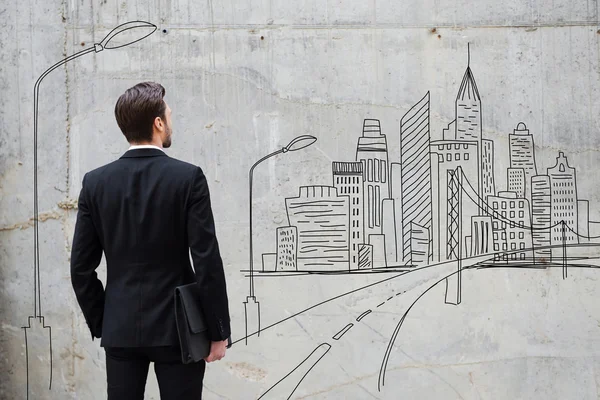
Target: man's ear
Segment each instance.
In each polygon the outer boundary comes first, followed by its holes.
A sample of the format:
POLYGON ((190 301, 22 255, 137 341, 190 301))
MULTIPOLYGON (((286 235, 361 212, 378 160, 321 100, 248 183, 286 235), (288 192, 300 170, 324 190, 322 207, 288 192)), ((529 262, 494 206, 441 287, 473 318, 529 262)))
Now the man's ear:
POLYGON ((153 126, 158 130, 160 130, 162 127, 164 130, 164 122, 160 117, 156 117, 154 120, 154 122, 153 126))

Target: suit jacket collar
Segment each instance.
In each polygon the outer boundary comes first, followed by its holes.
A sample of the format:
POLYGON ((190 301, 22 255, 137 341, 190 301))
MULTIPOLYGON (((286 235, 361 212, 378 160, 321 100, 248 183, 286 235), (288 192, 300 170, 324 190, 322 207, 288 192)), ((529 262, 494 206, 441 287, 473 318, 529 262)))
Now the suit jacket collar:
POLYGON ((144 157, 167 156, 165 152, 161 150, 152 148, 143 148, 141 149, 135 149, 129 150, 122 155, 121 158, 133 158, 144 157))

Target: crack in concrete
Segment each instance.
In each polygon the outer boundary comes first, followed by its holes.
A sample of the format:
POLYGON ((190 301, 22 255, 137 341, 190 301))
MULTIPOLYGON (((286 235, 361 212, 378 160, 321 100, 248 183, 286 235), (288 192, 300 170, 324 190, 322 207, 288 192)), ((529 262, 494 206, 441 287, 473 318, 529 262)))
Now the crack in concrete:
MULTIPOLYGON (((65 91, 66 113, 65 123, 66 125, 66 176, 65 185, 67 193, 69 193, 70 185, 70 131, 71 127, 70 108, 70 100, 69 77, 69 71, 67 63, 64 64, 65 72, 65 91)), ((65 27, 64 31, 63 54, 67 58, 67 44, 68 28, 66 24, 66 17, 65 12, 66 4, 66 0, 63 0, 62 5, 62 19, 64 22, 65 27)))
MULTIPOLYGON (((448 23, 426 24, 382 23, 358 24, 347 23, 333 24, 257 24, 214 24, 214 22, 209 25, 205 24, 174 24, 169 26, 169 30, 191 30, 199 32, 206 31, 212 32, 219 31, 252 30, 256 31, 263 30, 299 29, 320 30, 372 30, 395 29, 424 29, 431 30, 432 28, 441 29, 463 30, 468 29, 499 29, 516 28, 520 29, 545 28, 596 27, 600 22, 599 20, 573 20, 571 21, 555 21, 524 23, 525 22, 502 24, 464 24, 448 23)), ((86 24, 72 25, 73 29, 89 29, 94 25, 86 24)), ((110 29, 113 27, 97 23, 96 28, 110 29)))
MULTIPOLYGON (((27 220, 27 221, 23 222, 19 222, 8 226, 0 227, 0 232, 15 230, 23 230, 34 227, 34 218, 32 217, 27 220)), ((60 213, 57 211, 53 211, 49 212, 38 214, 38 222, 45 222, 49 220, 64 220, 64 213, 60 213)))

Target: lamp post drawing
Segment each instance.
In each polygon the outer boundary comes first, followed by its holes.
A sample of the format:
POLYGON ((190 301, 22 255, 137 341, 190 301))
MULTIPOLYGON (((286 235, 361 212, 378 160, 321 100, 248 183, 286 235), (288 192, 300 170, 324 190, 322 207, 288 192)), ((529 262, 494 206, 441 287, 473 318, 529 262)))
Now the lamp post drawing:
POLYGON ((263 157, 252 165, 249 172, 249 229, 250 233, 249 244, 249 260, 250 264, 249 285, 249 295, 244 303, 245 321, 245 341, 246 345, 249 333, 256 333, 260 336, 260 304, 256 299, 254 287, 253 247, 253 228, 252 199, 253 177, 254 169, 262 162, 274 156, 282 153, 286 153, 290 151, 296 151, 308 147, 317 141, 316 137, 309 135, 302 135, 295 138, 284 147, 263 157), (249 316, 253 317, 254 323, 256 327, 254 331, 249 332, 249 316))
POLYGON ((33 175, 34 187, 33 200, 34 212, 33 219, 34 251, 33 255, 34 259, 33 277, 34 281, 33 295, 34 299, 34 314, 28 317, 28 325, 23 327, 25 338, 25 348, 27 383, 27 399, 29 399, 29 350, 27 344, 27 330, 32 328, 31 321, 37 319, 42 328, 48 330, 49 346, 49 361, 50 365, 49 378, 49 390, 51 390, 52 380, 52 342, 51 327, 45 324, 42 312, 41 297, 39 234, 38 179, 38 114, 39 88, 44 78, 57 68, 79 57, 92 52, 98 53, 106 49, 116 49, 130 45, 146 38, 157 30, 157 26, 151 23, 142 21, 131 21, 120 25, 109 32, 100 43, 96 43, 92 46, 76 53, 56 63, 42 73, 35 83, 34 88, 34 157, 33 175))

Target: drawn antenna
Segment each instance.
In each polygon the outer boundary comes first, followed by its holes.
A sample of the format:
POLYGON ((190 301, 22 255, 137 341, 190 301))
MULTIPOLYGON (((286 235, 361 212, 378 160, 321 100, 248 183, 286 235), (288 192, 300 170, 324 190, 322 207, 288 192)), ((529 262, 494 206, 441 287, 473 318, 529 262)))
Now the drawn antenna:
POLYGON ((470 67, 470 43, 468 42, 468 67, 470 67))

